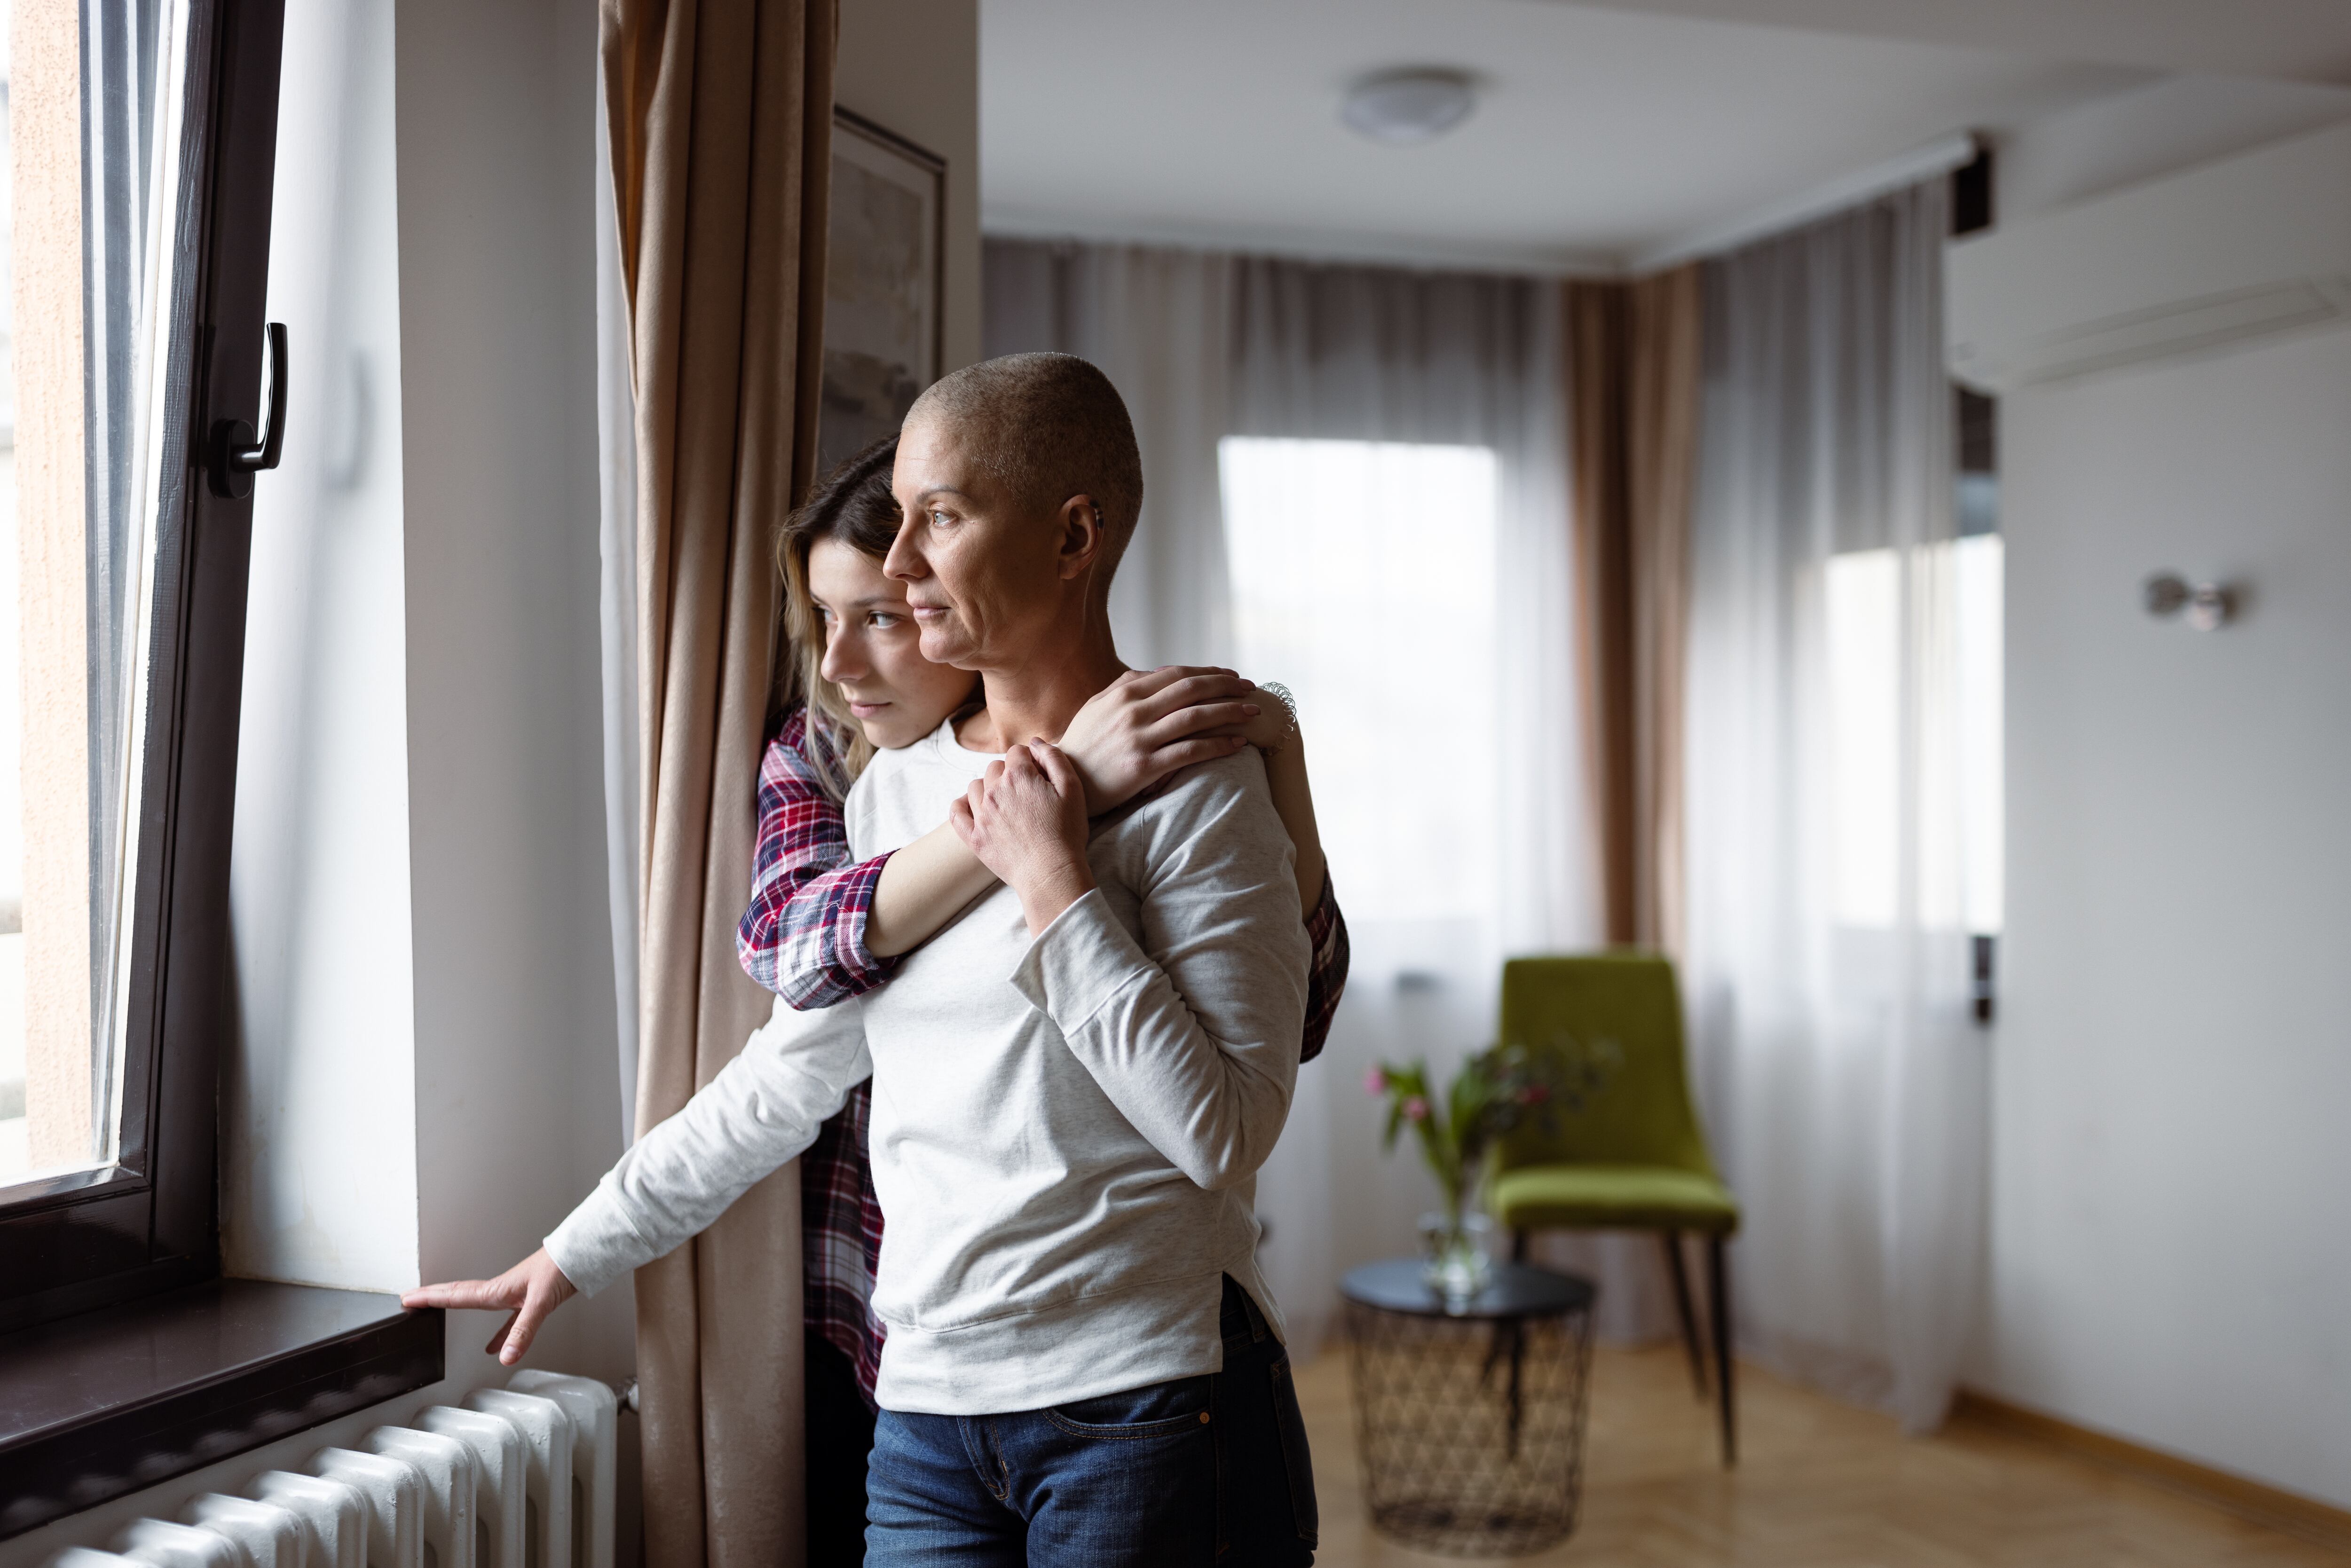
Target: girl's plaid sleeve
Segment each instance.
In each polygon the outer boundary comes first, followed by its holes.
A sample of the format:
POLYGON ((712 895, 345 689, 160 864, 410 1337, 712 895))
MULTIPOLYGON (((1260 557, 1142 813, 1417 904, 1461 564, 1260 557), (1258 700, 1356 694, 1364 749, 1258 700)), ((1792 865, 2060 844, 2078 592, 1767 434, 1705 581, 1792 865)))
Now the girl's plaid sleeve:
POLYGON ((893 973, 896 960, 874 956, 866 946, 866 920, 886 855, 852 864, 841 806, 825 790, 809 750, 805 710, 794 714, 767 747, 759 775, 752 897, 737 932, 739 960, 748 976, 799 1010, 830 1006, 879 988, 893 973))
POLYGON ((1335 900, 1332 880, 1326 871, 1322 895, 1306 921, 1311 949, 1305 1022, 1301 1044, 1301 1062, 1311 1061, 1322 1051, 1347 978, 1350 960, 1349 938, 1344 918, 1335 900))

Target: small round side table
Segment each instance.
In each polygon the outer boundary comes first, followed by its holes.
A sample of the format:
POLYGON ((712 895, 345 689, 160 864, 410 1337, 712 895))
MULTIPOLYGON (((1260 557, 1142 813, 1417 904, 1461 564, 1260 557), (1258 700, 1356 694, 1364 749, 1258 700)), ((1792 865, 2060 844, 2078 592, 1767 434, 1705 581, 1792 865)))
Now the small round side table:
POLYGON ((1568 1538, 1577 1524, 1595 1289, 1588 1281, 1523 1265, 1498 1263, 1488 1289, 1455 1306, 1424 1281, 1418 1260, 1398 1260, 1354 1269, 1342 1281, 1351 1340, 1358 1441, 1367 1504, 1375 1528, 1400 1541, 1447 1554, 1501 1556, 1538 1551, 1568 1538))

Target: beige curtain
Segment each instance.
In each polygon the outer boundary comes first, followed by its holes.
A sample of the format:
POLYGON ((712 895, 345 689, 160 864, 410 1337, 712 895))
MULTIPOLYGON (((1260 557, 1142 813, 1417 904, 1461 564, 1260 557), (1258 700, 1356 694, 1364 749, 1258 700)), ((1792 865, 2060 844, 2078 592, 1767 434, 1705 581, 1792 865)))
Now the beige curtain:
MULTIPOLYGON (((602 0, 602 58, 636 398, 639 678, 643 831, 638 1129, 668 1117, 727 1062, 766 1015, 768 999, 737 967, 732 934, 749 894, 756 768, 777 657, 776 588, 767 552, 771 528, 810 484, 814 460, 836 11, 833 0, 602 0)), ((789 1167, 754 1189, 698 1240, 636 1275, 647 1561, 656 1568, 799 1564, 804 1553, 798 1170, 789 1167)))
POLYGON ((1630 283, 1573 282, 1567 286, 1576 553, 1580 604, 1579 675, 1583 683, 1607 940, 1680 953, 1684 930, 1683 821, 1683 706, 1690 507, 1695 478, 1701 317, 1699 270, 1693 265, 1630 283))

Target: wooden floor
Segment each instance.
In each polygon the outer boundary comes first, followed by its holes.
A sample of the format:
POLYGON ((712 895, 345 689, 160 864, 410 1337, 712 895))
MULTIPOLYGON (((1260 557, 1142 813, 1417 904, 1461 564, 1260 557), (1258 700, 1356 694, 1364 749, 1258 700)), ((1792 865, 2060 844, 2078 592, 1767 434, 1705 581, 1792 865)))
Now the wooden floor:
MULTIPOLYGON (((2351 1558, 1985 1426, 1956 1425, 1933 1439, 1904 1439, 1891 1421, 1741 1367, 1741 1464, 1730 1473, 1718 1467, 1708 1408, 1696 1402, 1678 1348, 1600 1352, 1596 1358, 1583 1519, 1575 1537, 1544 1554, 1509 1561, 1594 1568, 1859 1568, 2144 1564, 2155 1568, 2298 1568, 2351 1563, 2351 1558)), ((1343 1351, 1334 1349, 1297 1375, 1312 1448, 1322 1516, 1321 1568, 1385 1568, 1458 1562, 1409 1549, 1374 1534, 1361 1504, 1343 1351)))

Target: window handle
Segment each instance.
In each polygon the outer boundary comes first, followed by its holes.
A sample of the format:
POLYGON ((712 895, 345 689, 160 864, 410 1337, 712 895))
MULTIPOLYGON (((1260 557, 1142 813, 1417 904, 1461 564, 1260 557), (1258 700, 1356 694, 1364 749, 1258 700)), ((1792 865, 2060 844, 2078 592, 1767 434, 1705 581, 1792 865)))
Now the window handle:
POLYGON ((277 467, 281 459, 287 403, 288 348, 287 329, 281 322, 266 324, 270 367, 270 394, 266 434, 257 440, 251 425, 241 419, 225 418, 214 422, 211 435, 209 459, 210 484, 216 496, 239 500, 252 493, 251 474, 277 467))

